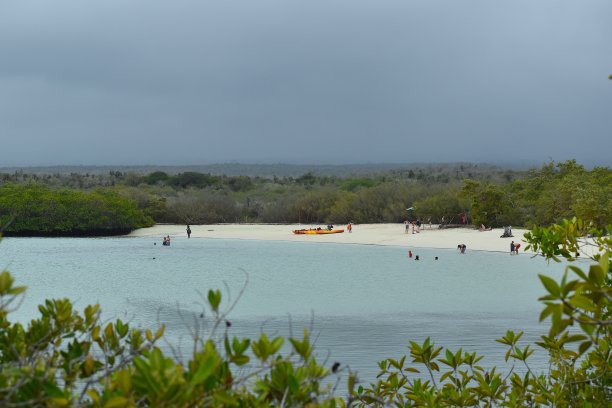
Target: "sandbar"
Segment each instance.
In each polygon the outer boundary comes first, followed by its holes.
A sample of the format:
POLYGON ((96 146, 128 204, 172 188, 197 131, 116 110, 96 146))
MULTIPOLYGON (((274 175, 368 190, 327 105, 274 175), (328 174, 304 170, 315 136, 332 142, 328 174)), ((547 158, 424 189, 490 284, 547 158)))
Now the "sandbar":
MULTIPOLYGON (((427 225, 421 228, 419 233, 406 232, 404 224, 354 224, 352 233, 346 232, 346 226, 334 226, 345 229, 344 233, 324 235, 295 235, 292 231, 298 229, 324 227, 324 225, 284 224, 237 224, 191 225, 191 239, 232 239, 303 242, 373 245, 384 245, 416 248, 456 249, 459 244, 465 244, 468 250, 474 250, 498 252, 510 252, 510 242, 521 243, 521 253, 527 245, 523 241, 523 234, 528 231, 524 229, 512 229, 513 238, 500 238, 504 231, 502 227, 487 231, 482 231, 472 228, 447 228, 441 229, 436 225, 427 225)), ((158 224, 152 227, 135 230, 128 236, 141 237, 159 237, 160 241, 164 236, 169 235, 173 238, 187 239, 186 225, 166 224, 158 224)))

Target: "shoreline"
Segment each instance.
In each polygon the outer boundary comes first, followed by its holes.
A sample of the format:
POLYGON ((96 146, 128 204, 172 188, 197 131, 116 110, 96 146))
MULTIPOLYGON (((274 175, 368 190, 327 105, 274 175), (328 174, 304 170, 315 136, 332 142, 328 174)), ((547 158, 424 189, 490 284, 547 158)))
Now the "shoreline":
MULTIPOLYGON (((523 229, 513 229, 513 237, 507 238, 500 238, 504 231, 502 227, 488 231, 481 231, 471 228, 459 228, 439 229, 437 225, 424 226, 419 233, 405 233, 405 225, 399 224, 361 224, 353 225, 353 233, 346 232, 346 226, 336 225, 336 228, 345 229, 345 233, 320 235, 295 235, 292 230, 316 227, 321 225, 293 224, 229 224, 191 225, 191 238, 198 239, 204 238, 213 239, 238 239, 268 241, 306 242, 350 244, 393 246, 412 248, 456 249, 458 244, 465 244, 468 250, 475 250, 495 252, 510 252, 510 242, 521 243, 522 251, 527 246, 523 241, 523 234, 529 230, 523 229)), ((186 225, 170 224, 158 224, 152 227, 138 229, 125 236, 132 237, 159 237, 160 241, 164 236, 168 235, 172 238, 187 239, 186 225)))

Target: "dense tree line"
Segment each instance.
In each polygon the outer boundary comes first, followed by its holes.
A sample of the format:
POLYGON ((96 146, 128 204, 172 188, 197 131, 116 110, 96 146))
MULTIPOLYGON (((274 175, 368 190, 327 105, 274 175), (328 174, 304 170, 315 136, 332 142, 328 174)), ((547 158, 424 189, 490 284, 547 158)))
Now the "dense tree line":
POLYGON ((612 173, 609 168, 595 168, 589 171, 574 161, 561 163, 548 163, 540 168, 521 173, 500 169, 480 174, 472 168, 443 168, 426 173, 422 169, 396 170, 368 177, 348 177, 318 176, 310 172, 296 178, 269 178, 238 176, 217 176, 194 173, 167 174, 158 172, 143 176, 138 184, 118 187, 122 194, 132 197, 140 195, 139 206, 157 221, 183 223, 249 222, 288 223, 343 223, 349 221, 360 223, 401 222, 408 218, 438 223, 442 220, 452 223, 459 223, 460 214, 467 214, 470 222, 476 225, 484 224, 488 226, 517 225, 524 226, 547 225, 575 215, 594 222, 601 227, 612 219, 612 173), (414 206, 414 212, 405 210, 414 206))
POLYGON ((602 226, 611 219, 612 172, 606 166, 588 170, 574 161, 562 163, 548 163, 540 168, 521 172, 489 166, 461 164, 451 165, 433 165, 390 170, 375 174, 344 177, 308 172, 297 177, 267 177, 239 175, 230 176, 191 172, 172 174, 160 171, 144 174, 111 171, 107 174, 28 174, 21 172, 0 175, 0 183, 41 184, 53 189, 69 188, 89 192, 102 188, 133 201, 144 214, 157 222, 200 224, 241 222, 294 223, 314 224, 355 222, 360 223, 402 222, 407 218, 436 223, 458 223, 461 215, 467 214, 469 223, 496 227, 504 225, 526 226, 545 225, 576 215, 602 226), (412 206, 415 211, 405 211, 412 206))
MULTIPOLYGON (((8 167, 0 168, 0 173, 47 176, 48 175, 61 176, 77 174, 93 176, 105 176, 112 172, 124 174, 134 174, 145 175, 156 172, 164 172, 168 174, 177 174, 187 172, 192 172, 216 175, 261 177, 268 178, 277 177, 286 178, 291 177, 296 178, 310 172, 319 176, 327 176, 344 178, 349 177, 368 177, 392 171, 407 172, 411 171, 424 173, 441 172, 449 174, 455 170, 462 172, 470 172, 474 174, 492 172, 500 168, 494 165, 481 163, 454 162, 456 163, 415 163, 375 164, 317 165, 306 165, 281 163, 271 164, 221 163, 205 165, 163 165, 101 166, 50 166, 22 167, 14 168, 8 167)), ((525 166, 511 168, 518 169, 526 169, 525 166)))
POLYGON ((470 211, 476 225, 482 224, 498 226, 511 224, 531 226, 538 225, 549 225, 574 216, 590 221, 601 227, 612 221, 612 173, 609 168, 598 167, 589 172, 573 160, 558 164, 550 163, 537 170, 532 170, 524 177, 504 185, 495 185, 465 179, 460 195, 470 199, 470 211))
POLYGON ((54 190, 39 184, 18 185, 14 184, 5 184, 0 187, 0 224, 5 235, 32 235, 55 236, 108 235, 125 234, 137 228, 153 225, 154 221, 140 210, 135 202, 120 195, 116 191, 102 190, 87 192, 65 189, 54 190))

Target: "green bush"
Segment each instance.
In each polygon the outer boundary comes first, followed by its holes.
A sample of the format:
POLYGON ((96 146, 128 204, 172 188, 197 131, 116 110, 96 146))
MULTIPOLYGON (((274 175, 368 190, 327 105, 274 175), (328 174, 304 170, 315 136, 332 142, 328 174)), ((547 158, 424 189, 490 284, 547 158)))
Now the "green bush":
POLYGON ((143 214, 134 201, 129 200, 112 191, 102 190, 87 192, 66 189, 54 190, 39 184, 18 185, 14 184, 0 185, 0 221, 5 235, 79 236, 125 234, 137 228, 153 225, 153 220, 143 214))

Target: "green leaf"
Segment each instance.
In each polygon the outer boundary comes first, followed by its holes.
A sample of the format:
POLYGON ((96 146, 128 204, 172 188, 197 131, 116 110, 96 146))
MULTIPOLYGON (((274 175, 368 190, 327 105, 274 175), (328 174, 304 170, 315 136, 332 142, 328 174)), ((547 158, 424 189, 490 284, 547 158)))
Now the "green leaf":
POLYGON ((575 266, 571 265, 570 264, 567 268, 571 270, 584 280, 587 280, 587 277, 585 273, 579 268, 575 266))
POLYGON ((569 304, 577 308, 592 312, 596 311, 597 309, 593 303, 589 298, 582 296, 575 296, 568 300, 569 304))
POLYGON ((141 358, 134 358, 133 362, 136 369, 136 373, 141 376, 145 384, 146 382, 148 392, 157 392, 158 388, 157 382, 151 374, 151 370, 149 365, 141 358))
POLYGON ((216 406, 226 406, 230 407, 239 405, 239 402, 237 398, 224 391, 221 390, 216 392, 215 393, 213 397, 215 404, 212 405, 216 406))
POLYGON ((49 405, 53 407, 68 407, 70 403, 68 399, 66 398, 51 398, 50 402, 49 400, 49 405))
POLYGON ((392 366, 397 369, 399 369, 399 365, 397 361, 393 359, 388 359, 388 360, 391 365, 392 366))
POLYGON ((559 287, 557 283, 551 278, 547 276, 543 275, 538 275, 544 286, 548 292, 552 295, 556 297, 559 297, 561 292, 559 287))
POLYGON ((350 373, 349 375, 348 382, 348 391, 350 395, 354 394, 354 386, 356 382, 356 377, 354 374, 350 373))
POLYGON ((585 341, 579 345, 578 353, 581 355, 583 354, 591 347, 592 343, 591 341, 585 341))
POLYGON ((601 286, 605 280, 605 274, 603 268, 599 265, 591 265, 589 271, 589 281, 590 281, 596 284, 596 286, 601 286))
POLYGON ((593 335, 595 328, 593 325, 588 324, 580 323, 580 326, 583 331, 587 334, 589 335, 593 335))
POLYGON ((579 341, 587 339, 587 337, 583 335, 581 335, 577 334, 579 335, 571 335, 566 338, 565 341, 567 343, 579 341))
POLYGON ((14 296, 18 295, 26 291, 26 286, 20 286, 16 287, 13 287, 7 291, 7 294, 14 296))
POLYGON ((215 312, 218 311, 221 301, 222 296, 220 290, 212 291, 214 290, 209 290, 208 293, 208 300, 211 307, 215 312))
POLYGON ((4 295, 9 293, 8 292, 11 288, 13 283, 13 279, 9 272, 7 271, 3 271, 0 275, 0 295, 4 295))
POLYGON ((234 337, 232 341, 232 347, 235 353, 240 355, 244 353, 248 348, 250 344, 250 339, 246 338, 242 340, 242 341, 235 337, 234 337))
POLYGON ((555 306, 550 304, 548 304, 542 311, 540 315, 539 320, 541 322, 545 320, 553 311, 555 308, 555 306))
POLYGON ((289 388, 290 391, 292 395, 297 393, 297 392, 299 388, 299 383, 295 376, 290 374, 287 380, 287 381, 289 388))
POLYGON ((205 382, 208 378, 212 376, 219 366, 221 362, 221 359, 214 348, 214 347, 210 340, 205 347, 204 353, 204 358, 199 362, 199 366, 194 374, 191 379, 190 384, 195 385, 205 382))
POLYGON ((250 361, 250 357, 245 355, 241 355, 237 356, 232 356, 230 360, 233 363, 239 366, 243 365, 249 362, 250 361))
POLYGON ((163 335, 165 331, 165 326, 163 323, 158 329, 155 334, 155 338, 156 340, 160 339, 163 335))
POLYGON ((45 381, 43 384, 43 388, 46 395, 51 396, 49 397, 61 398, 65 397, 65 395, 63 391, 54 383, 50 381, 45 381))
POLYGON ((271 355, 277 353, 280 349, 282 346, 284 342, 284 338, 279 336, 280 337, 276 337, 271 343, 270 353, 271 355))
POLYGON ((127 407, 130 401, 126 398, 121 396, 116 396, 107 401, 104 405, 104 408, 120 408, 127 407))
POLYGON ((209 356, 204 362, 202 362, 199 366, 197 370, 190 381, 191 385, 196 385, 201 383, 207 380, 214 372, 216 367, 212 364, 212 360, 209 356))
POLYGON ((449 365, 452 365, 454 362, 454 356, 452 352, 450 350, 446 349, 445 353, 446 359, 449 363, 449 365))
POLYGON ((440 382, 445 382, 443 381, 452 375, 452 371, 449 371, 445 373, 440 377, 440 382))

